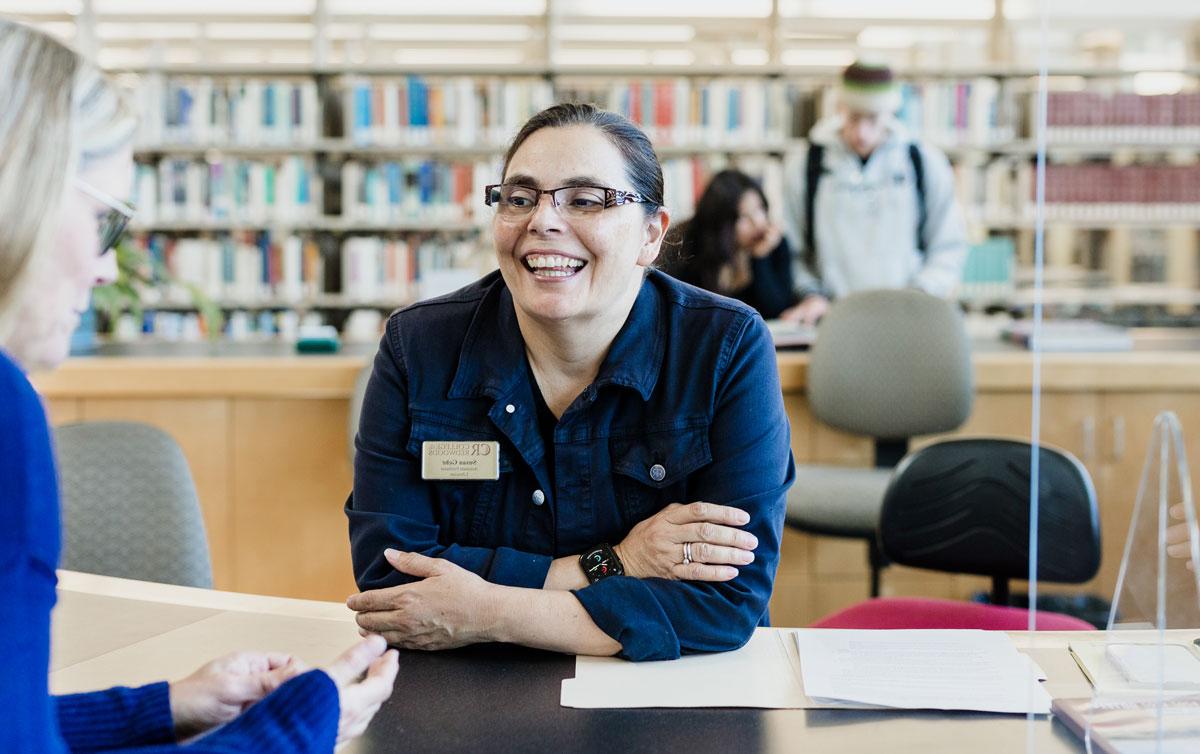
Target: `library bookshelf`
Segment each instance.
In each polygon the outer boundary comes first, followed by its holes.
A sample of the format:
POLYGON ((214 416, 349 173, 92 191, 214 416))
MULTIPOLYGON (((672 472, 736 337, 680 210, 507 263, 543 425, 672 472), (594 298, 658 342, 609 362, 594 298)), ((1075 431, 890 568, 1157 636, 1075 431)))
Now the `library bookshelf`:
MULTIPOLYGON (((833 110, 833 71, 797 76, 780 67, 747 75, 737 68, 585 69, 521 66, 496 69, 433 68, 181 67, 140 71, 137 99, 145 123, 138 144, 137 204, 143 209, 134 237, 174 275, 198 287, 224 307, 315 312, 336 322, 352 308, 390 309, 437 290, 419 285, 423 272, 448 268, 482 272, 491 267, 481 187, 499 177, 505 142, 526 118, 554 101, 587 100, 623 113, 647 129, 661 154, 673 217, 687 218, 709 174, 729 164, 757 175, 778 208, 786 159, 806 148, 803 136, 817 118, 833 110)), ((1146 97, 1122 89, 1129 72, 1093 71, 1094 88, 1048 92, 1046 197, 1048 266, 1104 273, 1113 286, 1197 289, 1200 176, 1194 145, 1200 142, 1200 91, 1146 97)), ((924 140, 947 151, 955 166, 960 200, 978 248, 964 286, 964 299, 996 304, 1017 285, 1014 271, 1033 263, 1036 89, 1029 70, 907 71, 901 120, 924 140)), ((1067 295, 1053 300, 1107 302, 1116 298, 1067 295)), ((177 296, 165 317, 188 317, 177 296)), ((1146 305, 1157 305, 1163 297, 1147 296, 1146 305)), ((1030 297, 1012 295, 1014 307, 1030 297)))

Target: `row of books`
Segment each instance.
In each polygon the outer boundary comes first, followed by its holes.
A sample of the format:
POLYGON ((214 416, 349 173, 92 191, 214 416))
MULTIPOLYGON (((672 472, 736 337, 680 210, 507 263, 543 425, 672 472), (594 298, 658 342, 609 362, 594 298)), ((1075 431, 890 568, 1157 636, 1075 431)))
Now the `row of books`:
MULTIPOLYGON (((153 228, 156 224, 187 223, 302 224, 327 219, 339 219, 352 223, 386 224, 413 221, 436 223, 457 221, 485 223, 490 214, 483 202, 483 187, 499 180, 503 168, 498 158, 471 162, 442 160, 346 161, 341 167, 341 215, 323 215, 323 184, 311 159, 290 156, 277 161, 212 157, 208 160, 164 159, 156 165, 138 164, 134 200, 138 208, 138 226, 153 228)), ((783 163, 766 155, 745 155, 735 158, 719 153, 663 161, 666 203, 675 218, 690 217, 712 173, 734 165, 761 180, 769 202, 779 202, 782 195, 783 163)))
POLYGON ((532 77, 515 78, 429 77, 412 75, 404 77, 348 77, 342 81, 345 134, 355 145, 454 145, 477 148, 502 145, 513 136, 526 120, 555 101, 550 83, 543 79, 532 77))
POLYGON ((790 137, 791 107, 789 87, 783 81, 742 78, 717 78, 705 80, 678 77, 611 81, 600 79, 575 79, 561 81, 556 97, 561 101, 581 101, 592 102, 623 115, 640 126, 656 144, 718 147, 775 145, 790 137))
MULTIPOLYGON (((598 77, 561 77, 554 83, 536 76, 347 76, 336 80, 341 135, 322 111, 320 91, 315 79, 183 76, 147 75, 133 93, 141 114, 139 143, 150 147, 180 145, 309 146, 342 135, 357 146, 458 146, 474 148, 502 148, 530 116, 556 101, 590 101, 622 113, 646 129, 658 144, 709 147, 770 145, 805 135, 813 96, 820 100, 818 112, 830 114, 836 106, 837 87, 804 89, 784 80, 740 77, 602 79, 598 77)), ((900 118, 913 132, 934 143, 984 145, 1016 139, 1022 122, 1026 137, 1036 133, 1037 95, 1021 84, 982 77, 957 81, 907 82, 902 85, 900 118)), ((1164 95, 1141 95, 1129 92, 1057 91, 1048 93, 1047 134, 1051 141, 1149 142, 1188 143, 1200 138, 1200 91, 1164 95)))
MULTIPOLYGON (((1126 142, 1182 142, 1194 145, 1200 137, 1200 92, 1185 92, 1167 95, 1142 95, 1127 92, 1105 93, 1085 91, 1049 92, 1047 96, 1047 140, 1126 142)), ((1036 134, 1036 123, 1032 118, 1027 132, 1036 134)), ((1029 108, 1031 118, 1036 117, 1036 105, 1029 108)))
MULTIPOLYGON (((1115 165, 1103 163, 1082 163, 1078 164, 1051 164, 1046 166, 1045 179, 1045 199, 1048 204, 1200 204, 1200 164, 1182 165, 1157 164, 1151 165, 1115 165)), ((1028 196, 1034 196, 1031 185, 1028 196)))
POLYGON ((359 305, 392 307, 452 290, 478 277, 485 256, 474 241, 413 234, 390 237, 352 236, 335 243, 297 234, 280 235, 264 231, 223 234, 215 238, 183 238, 159 234, 142 235, 135 241, 168 276, 154 300, 143 302, 150 306, 182 306, 191 302, 190 287, 222 306, 308 307, 335 304, 339 307, 359 305))
POLYGON ((418 160, 364 162, 351 160, 343 164, 341 176, 342 216, 352 221, 377 223, 398 222, 407 220, 448 221, 477 219, 489 216, 483 201, 483 186, 499 181, 502 167, 498 159, 473 162, 418 160))
MULTIPOLYGON (((376 225, 426 223, 433 227, 466 223, 464 230, 486 225, 491 214, 483 204, 483 187, 500 179, 501 165, 498 158, 473 161, 423 159, 370 161, 350 160, 341 166, 340 189, 330 200, 341 204, 324 207, 324 184, 311 158, 287 157, 271 161, 214 157, 205 160, 172 158, 137 166, 134 201, 138 208, 137 228, 150 229, 192 224, 316 227, 359 224, 376 225)), ((1174 220, 1200 217, 1200 165, 1141 164, 1118 166, 1105 163, 1051 164, 1046 168, 1046 202, 1051 208, 1066 207, 1069 214, 1083 212, 1096 219, 1132 213, 1147 220, 1174 220)), ((987 160, 964 159, 955 165, 958 200, 967 211, 984 219, 1031 218, 1035 186, 1034 165, 1026 158, 1004 156, 987 160)), ((676 220, 690 217, 712 174, 726 167, 737 167, 760 180, 770 204, 782 209, 785 162, 772 156, 709 154, 663 160, 666 205, 676 220)))
POLYGON ((317 141, 322 131, 322 118, 316 81, 308 78, 280 79, 190 77, 170 77, 159 74, 144 77, 134 94, 141 116, 137 142, 148 145, 173 144, 201 144, 274 145, 308 144, 317 141))
MULTIPOLYGON (((1143 164, 1121 165, 1090 163, 1046 164, 1045 197, 1048 219, 1118 220, 1124 218, 1149 221, 1200 221, 1200 165, 1143 164)), ((1033 217, 1036 198, 1036 169, 1029 160, 1016 157, 1002 157, 984 161, 963 161, 955 166, 956 193, 961 206, 981 219, 1028 219, 1033 217)))
MULTIPOLYGON (((143 311, 140 320, 130 312, 121 313, 115 322, 108 323, 109 337, 116 342, 158 341, 175 342, 199 342, 210 338, 209 323, 195 311, 148 308, 143 311)), ((263 341, 276 340, 295 341, 300 336, 302 327, 311 328, 326 324, 327 319, 322 312, 309 311, 302 315, 294 310, 248 309, 233 309, 213 325, 220 328, 217 338, 232 342, 263 341)), ((344 335, 349 340, 366 341, 378 338, 350 332, 348 326, 344 335)), ((376 319, 381 317, 377 311, 372 311, 376 319)))
POLYGON ((1010 141, 1016 137, 1015 103, 1011 96, 1006 96, 1002 85, 994 78, 977 78, 969 81, 908 83, 901 85, 901 107, 898 116, 911 132, 932 143, 942 145, 987 145, 1010 141))
POLYGON ((139 163, 136 168, 133 200, 138 210, 138 225, 178 222, 296 222, 318 218, 322 213, 323 183, 311 158, 291 156, 269 161, 213 156, 206 160, 183 158, 166 158, 155 164, 139 163))

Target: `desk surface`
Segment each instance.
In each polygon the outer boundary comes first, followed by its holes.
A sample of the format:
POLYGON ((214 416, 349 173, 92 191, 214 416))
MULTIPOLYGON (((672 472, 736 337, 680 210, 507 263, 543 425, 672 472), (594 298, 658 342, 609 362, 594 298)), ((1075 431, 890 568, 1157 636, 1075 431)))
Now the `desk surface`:
MULTIPOLYGON (((364 752, 482 751, 499 752, 549 751, 614 752, 659 751, 709 752, 800 751, 851 754, 881 751, 900 752, 1023 752, 1029 740, 1038 754, 1083 751, 1082 746, 1059 723, 1044 717, 1029 724, 1024 717, 974 713, 796 710, 695 709, 579 710, 559 707, 560 680, 574 675, 573 657, 505 646, 481 646, 441 653, 403 652, 396 689, 367 732, 349 751, 364 752)), ((214 656, 245 647, 293 652, 314 665, 328 662, 358 637, 350 612, 341 604, 235 594, 60 572, 59 605, 55 612, 51 688, 58 693, 181 677, 214 656)), ((1087 695, 1088 684, 1065 651, 1066 634, 1043 633, 1035 635, 1017 633, 1013 639, 1039 662, 1049 677, 1048 689, 1053 696, 1087 695)))

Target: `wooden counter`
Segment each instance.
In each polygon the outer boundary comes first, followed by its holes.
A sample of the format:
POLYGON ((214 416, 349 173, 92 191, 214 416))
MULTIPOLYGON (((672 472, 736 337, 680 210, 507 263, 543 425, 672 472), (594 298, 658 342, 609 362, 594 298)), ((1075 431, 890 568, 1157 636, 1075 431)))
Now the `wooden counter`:
MULTIPOLYGON (((348 398, 358 371, 369 363, 370 355, 271 357, 74 357, 54 372, 34 376, 35 386, 49 399, 117 397, 174 398, 219 397, 348 398)), ((1200 389, 1200 352, 1124 352, 1087 354, 1047 354, 1042 357, 1042 384, 1045 391, 1110 390, 1191 391, 1200 389)), ((1033 383, 1033 355, 1023 350, 996 349, 974 354, 976 387, 981 391, 1029 391, 1033 383)), ((802 392, 806 383, 808 356, 804 351, 782 351, 777 355, 783 392, 802 392)))
MULTIPOLYGON (((145 357, 75 357, 53 373, 33 376, 35 385, 46 398, 52 422, 123 419, 146 422, 163 428, 177 438, 190 462, 205 513, 217 588, 311 599, 342 599, 353 590, 343 504, 351 486, 352 470, 348 449, 348 402, 358 373, 369 363, 371 348, 335 356, 145 357)), ((1200 352, 1128 352, 1097 354, 1049 354, 1042 357, 1041 441, 1070 450, 1088 466, 1098 490, 1104 534, 1104 562, 1100 576, 1085 589, 1109 598, 1154 416, 1161 410, 1175 410, 1191 437, 1200 429, 1200 352)), ((865 548, 859 543, 787 533, 772 608, 776 623, 801 626, 832 610, 866 597, 865 548)), ((957 435, 1031 437, 1033 356, 1024 351, 986 344, 974 353, 977 394, 971 417, 957 435)), ((808 356, 803 352, 779 352, 779 368, 797 462, 869 465, 872 447, 866 439, 841 433, 811 419, 804 394, 808 356)), ((985 580, 892 568, 884 576, 885 592, 961 598, 986 587, 985 580)), ((1188 446, 1192 468, 1200 467, 1200 440, 1188 446)))

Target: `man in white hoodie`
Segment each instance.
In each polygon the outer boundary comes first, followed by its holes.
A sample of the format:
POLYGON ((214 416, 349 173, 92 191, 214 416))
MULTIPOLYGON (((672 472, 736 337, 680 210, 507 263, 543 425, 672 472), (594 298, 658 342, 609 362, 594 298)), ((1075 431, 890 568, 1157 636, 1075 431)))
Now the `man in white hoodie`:
POLYGON ((917 141, 894 116, 901 99, 890 68, 856 63, 843 72, 838 113, 817 123, 810 133, 810 147, 788 163, 785 172, 785 208, 787 228, 797 254, 795 270, 797 304, 781 314, 781 318, 813 324, 826 312, 832 299, 864 289, 914 287, 944 298, 952 295, 960 281, 967 254, 964 221, 955 200, 953 172, 942 151, 917 141))

